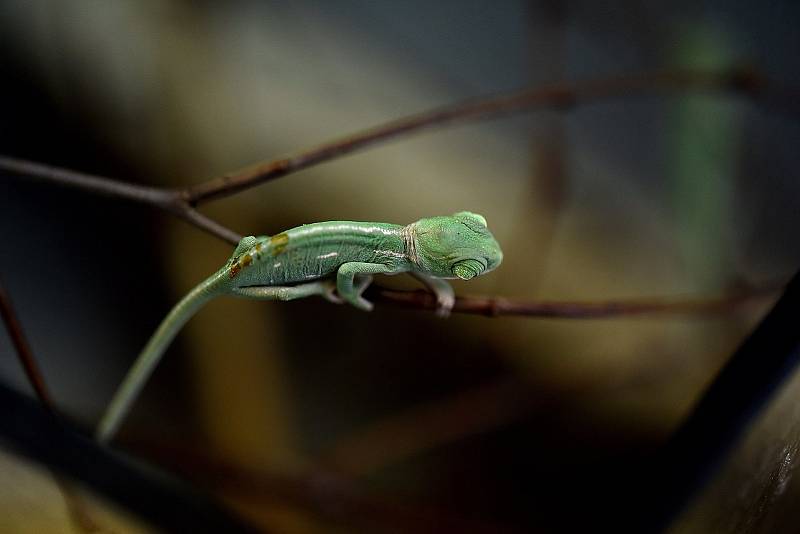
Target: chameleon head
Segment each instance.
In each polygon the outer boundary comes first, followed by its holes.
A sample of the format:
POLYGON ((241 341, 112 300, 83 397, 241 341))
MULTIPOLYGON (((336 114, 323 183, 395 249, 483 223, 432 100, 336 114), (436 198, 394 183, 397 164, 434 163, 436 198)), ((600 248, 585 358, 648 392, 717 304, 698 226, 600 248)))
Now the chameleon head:
POLYGON ((501 263, 503 255, 499 245, 488 229, 485 218, 480 215, 464 211, 448 216, 440 216, 422 219, 409 226, 413 245, 415 260, 420 269, 431 275, 441 278, 458 278, 467 280, 492 270, 501 263))

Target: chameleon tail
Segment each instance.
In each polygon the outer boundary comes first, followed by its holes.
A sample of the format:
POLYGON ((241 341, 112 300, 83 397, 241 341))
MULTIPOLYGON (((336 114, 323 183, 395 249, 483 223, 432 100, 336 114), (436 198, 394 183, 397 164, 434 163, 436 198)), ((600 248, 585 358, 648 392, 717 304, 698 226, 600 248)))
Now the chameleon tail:
POLYGON ((112 439, 167 348, 183 325, 208 301, 221 294, 221 289, 227 279, 226 270, 222 269, 197 286, 175 305, 161 323, 139 355, 113 396, 95 431, 95 439, 101 443, 106 443, 112 439))

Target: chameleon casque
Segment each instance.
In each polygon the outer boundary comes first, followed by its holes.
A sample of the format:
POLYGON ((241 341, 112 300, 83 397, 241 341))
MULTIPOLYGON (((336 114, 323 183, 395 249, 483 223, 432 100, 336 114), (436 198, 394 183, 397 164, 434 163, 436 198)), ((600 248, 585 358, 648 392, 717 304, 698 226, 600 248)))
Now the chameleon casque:
POLYGON ((483 216, 465 211, 451 215, 426 218, 405 226, 386 223, 343 221, 321 222, 300 226, 272 236, 244 237, 225 266, 194 288, 168 313, 138 357, 112 399, 96 430, 97 441, 106 442, 112 438, 166 349, 182 327, 211 298, 226 295, 265 300, 290 300, 317 295, 337 303, 345 302, 368 312, 374 305, 361 296, 376 273, 390 275, 407 272, 420 279, 437 295, 438 315, 447 316, 455 301, 453 289, 444 279, 458 278, 466 280, 493 270, 501 263, 503 255, 483 216))

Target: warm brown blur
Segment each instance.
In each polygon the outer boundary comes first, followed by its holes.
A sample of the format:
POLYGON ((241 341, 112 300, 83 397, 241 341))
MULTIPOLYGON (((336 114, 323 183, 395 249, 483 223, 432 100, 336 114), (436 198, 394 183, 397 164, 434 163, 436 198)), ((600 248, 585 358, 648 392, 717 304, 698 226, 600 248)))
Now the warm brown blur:
MULTIPOLYGON (((316 300, 274 304, 222 298, 203 309, 172 346, 120 435, 120 445, 212 491, 263 528, 279 532, 518 531, 582 531, 609 505, 635 460, 661 444, 770 302, 715 315, 589 320, 547 320, 456 315, 444 321, 430 314, 381 306, 370 314, 316 300)), ((798 81, 796 27, 800 9, 791 2, 740 7, 575 3, 562 8, 547 0, 463 7, 460 3, 235 3, 7 1, 0 9, 0 66, 3 72, 0 153, 152 185, 184 186, 411 113, 485 94, 557 80, 609 76, 675 66, 714 70, 752 63, 771 79, 798 81)), ((407 223, 425 216, 468 210, 483 214, 505 253, 502 267, 472 281, 454 283, 457 293, 583 301, 658 295, 716 295, 750 284, 785 280, 800 264, 796 118, 730 93, 617 98, 570 110, 539 112, 429 132, 328 163, 201 207, 202 211, 242 234, 272 234, 303 223, 339 219, 407 223)), ((232 247, 152 209, 22 181, 0 173, 0 268, 57 404, 73 420, 90 427, 148 336, 177 299, 227 260, 232 247)), ((715 480, 674 528, 676 532, 778 532, 799 520, 797 478, 799 381, 793 380, 715 480)), ((4 454, 0 466, 0 531, 58 531, 69 519, 50 478, 4 454)), ((6 337, 0 336, 0 381, 29 390, 6 337)), ((96 500, 91 502, 99 521, 119 532, 135 531, 96 500)), ((380 285, 415 288, 413 280, 377 278, 380 285)))

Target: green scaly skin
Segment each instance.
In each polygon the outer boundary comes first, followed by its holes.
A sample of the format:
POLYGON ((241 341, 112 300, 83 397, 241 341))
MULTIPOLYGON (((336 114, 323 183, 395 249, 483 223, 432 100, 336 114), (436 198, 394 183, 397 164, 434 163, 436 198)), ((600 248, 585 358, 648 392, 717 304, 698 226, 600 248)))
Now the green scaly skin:
POLYGON ((338 303, 345 302, 368 312, 374 306, 361 296, 375 274, 392 275, 407 272, 422 280, 437 296, 439 316, 448 315, 454 303, 454 291, 444 279, 460 278, 466 280, 493 270, 501 263, 503 255, 497 242, 487 228, 486 221, 482 216, 468 212, 460 212, 453 215, 425 218, 406 226, 371 222, 333 221, 304 225, 273 236, 249 236, 242 239, 226 265, 192 290, 169 312, 138 357, 115 394, 96 430, 97 441, 107 442, 112 438, 166 349, 182 327, 206 302, 218 296, 226 295, 265 300, 290 300, 317 295, 338 303))

